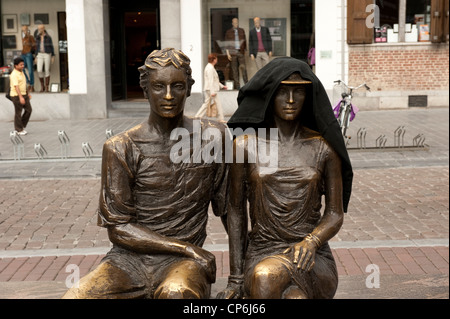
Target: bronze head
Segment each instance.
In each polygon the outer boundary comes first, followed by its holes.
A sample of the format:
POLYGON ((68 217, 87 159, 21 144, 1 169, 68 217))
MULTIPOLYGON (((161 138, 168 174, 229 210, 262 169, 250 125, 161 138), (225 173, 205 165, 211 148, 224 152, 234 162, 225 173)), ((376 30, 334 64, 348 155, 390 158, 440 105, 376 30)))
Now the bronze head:
POLYGON ((160 50, 155 50, 149 54, 145 61, 144 65, 138 68, 140 75, 140 85, 144 92, 145 98, 148 98, 148 87, 150 74, 152 70, 155 70, 160 67, 165 67, 171 65, 178 69, 184 69, 185 73, 186 73, 188 89, 187 96, 190 96, 191 88, 195 81, 192 77, 192 70, 190 66, 190 59, 182 52, 178 50, 171 48, 167 48, 160 50))
POLYGON ((297 71, 285 79, 281 81, 273 97, 273 115, 281 119, 289 121, 297 119, 300 115, 305 102, 308 85, 313 82, 303 79, 297 71))

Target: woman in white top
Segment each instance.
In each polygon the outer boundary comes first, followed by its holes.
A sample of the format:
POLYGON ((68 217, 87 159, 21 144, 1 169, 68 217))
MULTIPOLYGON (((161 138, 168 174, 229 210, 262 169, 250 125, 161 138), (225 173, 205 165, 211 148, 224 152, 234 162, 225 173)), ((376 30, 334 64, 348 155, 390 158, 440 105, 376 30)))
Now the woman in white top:
POLYGON ((216 93, 222 89, 226 89, 226 86, 219 82, 219 78, 214 66, 217 64, 218 59, 216 53, 212 53, 208 55, 208 63, 204 70, 204 85, 205 97, 204 102, 194 117, 202 117, 206 114, 207 108, 211 105, 215 103, 217 108, 217 114, 219 121, 224 121, 223 109, 222 108, 221 103, 216 93))

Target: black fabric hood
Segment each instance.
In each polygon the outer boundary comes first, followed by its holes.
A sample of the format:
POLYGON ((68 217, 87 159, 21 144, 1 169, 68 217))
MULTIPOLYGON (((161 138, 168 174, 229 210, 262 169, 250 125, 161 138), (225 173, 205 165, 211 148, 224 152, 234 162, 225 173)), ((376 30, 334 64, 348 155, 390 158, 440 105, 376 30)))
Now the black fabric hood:
POLYGON ((321 82, 312 71, 309 65, 302 61, 289 57, 280 57, 273 60, 257 72, 247 84, 241 88, 238 94, 238 107, 236 111, 228 121, 229 128, 266 127, 271 121, 265 117, 272 112, 267 111, 271 104, 273 96, 282 80, 284 80, 292 74, 296 72, 300 73, 301 77, 312 82, 312 84, 304 84, 312 86, 312 90, 308 90, 310 94, 305 101, 300 118, 305 126, 320 133, 340 156, 342 161, 343 193, 343 208, 346 213, 351 194, 353 175, 351 163, 339 125, 333 113, 332 107, 326 92, 321 82))

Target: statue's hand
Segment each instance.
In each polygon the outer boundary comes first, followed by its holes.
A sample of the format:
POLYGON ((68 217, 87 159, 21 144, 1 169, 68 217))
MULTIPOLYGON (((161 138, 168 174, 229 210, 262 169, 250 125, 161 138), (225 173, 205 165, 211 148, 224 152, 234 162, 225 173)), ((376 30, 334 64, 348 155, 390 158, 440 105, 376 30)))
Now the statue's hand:
POLYGON ((228 283, 227 287, 222 291, 217 294, 216 299, 242 299, 243 293, 243 289, 242 284, 230 283, 228 283))
POLYGON ((306 271, 310 271, 313 267, 315 263, 315 257, 316 247, 313 242, 305 240, 301 241, 288 248, 282 253, 286 254, 290 254, 289 253, 293 254, 293 264, 297 264, 297 268, 306 271))
POLYGON ((203 266, 207 273, 208 279, 213 283, 215 282, 216 272, 216 266, 215 257, 212 253, 197 246, 193 245, 191 246, 187 246, 186 249, 189 253, 190 257, 194 259, 203 266))

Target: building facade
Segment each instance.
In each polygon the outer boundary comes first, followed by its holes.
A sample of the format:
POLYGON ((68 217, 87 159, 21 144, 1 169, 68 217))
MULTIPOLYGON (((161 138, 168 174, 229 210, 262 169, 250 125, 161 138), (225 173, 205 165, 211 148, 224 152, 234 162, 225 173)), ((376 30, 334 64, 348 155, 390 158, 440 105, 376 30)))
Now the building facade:
MULTIPOLYGON (((36 66, 34 66, 35 90, 32 100, 34 120, 84 118, 105 118, 113 108, 148 108, 139 86, 137 69, 152 50, 168 47, 180 49, 190 57, 195 83, 187 107, 198 108, 202 101, 203 71, 210 51, 218 54, 220 63, 216 66, 222 81, 229 83, 233 80, 232 68, 226 54, 228 46, 225 36, 233 18, 239 18, 239 27, 244 30, 246 37, 245 67, 241 67, 238 82, 245 85, 243 70, 251 78, 258 69, 248 53, 249 34, 253 27, 253 17, 261 17, 261 24, 271 31, 273 57, 290 56, 307 61, 311 48, 315 49, 315 72, 329 93, 330 99, 335 100, 335 80, 342 80, 353 86, 366 82, 373 90, 357 92, 354 100, 360 109, 377 109, 448 106, 449 89, 448 0, 339 0, 335 1, 317 0, 106 0, 0 0, 1 19, 0 91, 4 92, 8 85, 8 71, 15 56, 22 55, 22 26, 27 25, 32 34, 42 23, 53 41, 55 57, 50 72, 50 93, 41 93, 36 66)), ((222 92, 225 112, 228 116, 236 109, 237 90, 222 92)), ((14 113, 9 101, 0 97, 0 121, 11 121, 14 113)))

